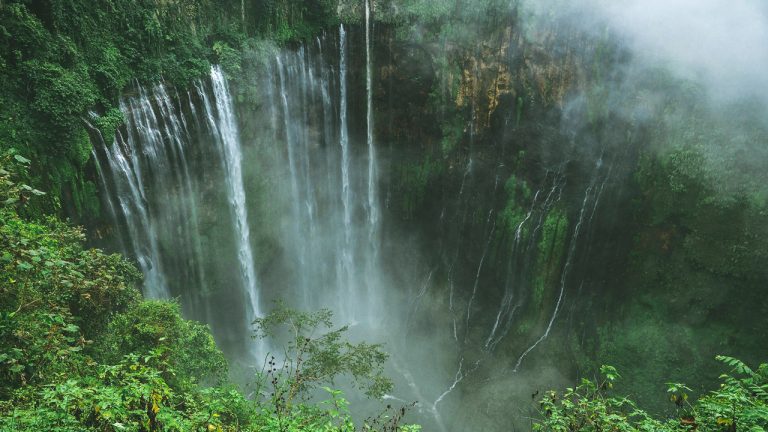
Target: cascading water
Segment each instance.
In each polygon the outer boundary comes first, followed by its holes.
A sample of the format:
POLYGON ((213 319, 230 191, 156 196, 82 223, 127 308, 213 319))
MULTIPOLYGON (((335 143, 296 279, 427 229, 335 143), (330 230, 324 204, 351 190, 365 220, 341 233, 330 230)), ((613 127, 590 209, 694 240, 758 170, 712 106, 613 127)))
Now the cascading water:
MULTIPOLYGON (((109 169, 102 172, 106 206, 120 202, 116 223, 122 230, 117 239, 131 245, 130 255, 135 257, 146 277, 146 293, 153 297, 182 296, 182 303, 191 316, 209 321, 218 335, 233 346, 238 338, 247 341, 251 322, 262 313, 261 293, 252 236, 254 221, 250 219, 249 196, 254 191, 244 180, 252 168, 244 164, 245 154, 227 81, 220 67, 212 67, 209 83, 198 82, 184 100, 171 98, 165 86, 159 85, 147 92, 139 86, 138 95, 123 100, 127 140, 118 137, 111 146, 101 146, 109 169), (239 312, 220 318, 221 310, 238 304, 239 312), (221 225, 223 212, 229 213, 230 226, 221 225), (242 321, 240 329, 232 328, 237 315, 242 321), (239 286, 237 291, 225 292, 223 287, 239 286), (226 197, 214 195, 219 186, 226 197), (236 267, 238 272, 227 272, 228 265, 236 267)), ((280 51, 268 65, 263 87, 270 103, 267 107, 268 127, 259 129, 254 138, 279 149, 278 166, 270 167, 270 174, 286 180, 278 186, 282 192, 275 206, 288 211, 280 217, 282 264, 301 270, 282 277, 272 291, 291 292, 292 304, 311 311, 325 306, 334 310, 340 323, 377 323, 382 274, 378 263, 380 222, 373 123, 370 29, 366 32, 366 108, 364 141, 350 138, 348 74, 350 52, 346 29, 340 25, 338 37, 327 35, 295 51, 280 51)), ((243 342, 250 356, 257 355, 258 345, 243 342)))
POLYGON ((584 221, 585 210, 592 195, 593 184, 590 184, 585 191, 585 195, 576 225, 570 240, 570 244, 563 269, 561 271, 559 289, 554 309, 543 334, 529 347, 520 355, 512 371, 517 372, 521 365, 524 358, 549 336, 555 321, 561 308, 568 278, 578 241, 581 228, 584 221))
MULTIPOLYGON (((159 191, 159 197, 146 196, 145 174, 154 176, 158 181, 174 183, 178 172, 176 161, 183 157, 180 130, 174 126, 178 121, 176 112, 170 109, 158 117, 154 110, 168 110, 167 93, 163 85, 157 85, 150 94, 139 86, 138 97, 121 101, 120 107, 126 119, 126 138, 118 131, 113 143, 109 146, 104 143, 104 155, 111 174, 111 180, 102 178, 103 185, 112 184, 113 191, 107 199, 112 200, 113 195, 119 203, 120 216, 123 220, 131 252, 145 276, 145 294, 151 298, 168 298, 170 294, 160 250, 159 235, 179 221, 189 220, 180 216, 179 200, 169 190, 159 191), (155 200, 163 205, 152 209, 155 200)), ((178 225, 173 231, 186 231, 184 224, 178 225)))
MULTIPOLYGON (((211 79, 216 106, 217 119, 213 119, 213 112, 205 92, 199 92, 205 105, 207 116, 211 130, 218 130, 218 136, 217 143, 226 174, 227 192, 232 211, 237 240, 237 252, 244 296, 247 300, 247 305, 245 326, 247 334, 252 322, 262 314, 259 302, 259 289, 254 266, 254 260, 250 242, 250 228, 248 222, 245 191, 243 183, 242 164, 242 154, 238 129, 235 118, 230 94, 226 80, 219 66, 214 66, 211 70, 211 79)), ((250 350, 254 357, 260 354, 257 349, 258 344, 253 343, 250 350)))
POLYGON ((559 173, 548 171, 545 176, 545 182, 552 182, 547 191, 537 190, 533 197, 531 205, 525 216, 514 229, 514 236, 512 242, 511 256, 508 260, 504 284, 504 293, 499 305, 495 320, 484 345, 484 349, 493 350, 496 346, 509 332, 512 328, 514 323, 514 313, 522 305, 523 299, 515 301, 517 291, 519 297, 527 289, 532 279, 531 274, 535 266, 535 258, 536 244, 540 239, 542 228, 547 216, 553 208, 561 199, 564 179, 559 173))
MULTIPOLYGON (((212 309, 219 309, 211 299, 208 284, 225 278, 209 279, 206 273, 211 267, 212 250, 204 250, 203 241, 209 228, 202 226, 201 213, 208 214, 205 221, 210 223, 212 210, 201 197, 206 187, 191 172, 200 173, 216 168, 225 174, 227 212, 231 207, 233 235, 237 245, 235 255, 238 263, 241 291, 234 303, 245 305, 244 310, 232 315, 242 315, 242 328, 237 334, 250 333, 250 323, 260 315, 259 292, 249 236, 241 163, 240 144, 229 91, 221 70, 213 67, 211 74, 213 105, 202 83, 197 83, 197 101, 188 93, 189 111, 195 119, 194 126, 189 125, 179 97, 172 98, 164 85, 160 84, 148 91, 138 85, 136 96, 123 99, 120 106, 126 121, 124 133, 118 130, 113 144, 102 143, 93 149, 104 193, 104 201, 119 231, 118 242, 130 246, 124 251, 135 259, 145 276, 145 294, 152 298, 182 297, 182 304, 189 315, 211 322, 215 330, 230 334, 229 339, 238 339, 251 357, 258 354, 258 344, 251 343, 249 339, 231 335, 227 321, 211 319, 212 309), (219 155, 219 166, 202 166, 201 149, 191 147, 198 140, 215 143, 205 151, 219 155), (204 129, 196 115, 203 112, 208 129, 204 129)), ((100 131, 92 128, 100 138, 100 131)))
MULTIPOLYGON (((377 272, 379 255, 379 236, 380 214, 378 194, 378 167, 374 137, 372 62, 372 34, 371 7, 370 0, 365 0, 365 41, 366 63, 366 137, 368 153, 368 169, 367 198, 369 247, 371 248, 367 269, 371 273, 377 272)), ((368 294, 371 298, 375 288, 368 288, 368 294)))
POLYGON ((343 25, 339 26, 339 85, 340 91, 339 100, 340 104, 339 111, 340 122, 339 141, 341 152, 341 194, 343 209, 343 229, 344 234, 339 262, 337 266, 344 278, 347 288, 351 288, 353 283, 354 249, 352 242, 353 235, 352 218, 352 196, 350 176, 350 168, 351 158, 349 145, 349 127, 347 117, 348 112, 347 75, 347 48, 346 33, 343 25))
MULTIPOLYGON (((277 138, 278 145, 284 148, 281 178, 286 178, 289 187, 285 191, 291 208, 290 216, 284 219, 284 250, 291 267, 302 269, 286 287, 296 293, 295 299, 301 299, 301 307, 311 310, 326 306, 334 310, 339 322, 372 324, 376 320, 374 308, 380 274, 377 264, 379 209, 375 190, 378 186, 371 168, 376 163, 372 140, 365 146, 350 140, 348 75, 349 52, 346 29, 341 25, 338 36, 338 73, 333 75, 334 51, 323 48, 330 36, 318 39, 314 45, 306 45, 293 52, 288 51, 277 54, 269 68, 276 76, 265 77, 271 93, 279 95, 277 106, 271 106, 269 117, 277 119, 273 124, 276 129, 264 132, 277 138), (366 148, 367 158, 366 170, 360 169, 363 158, 362 148, 366 148), (331 89, 339 89, 332 98, 331 89)), ((370 112, 366 117, 366 124, 373 118, 370 112)))
POLYGON ((396 287, 386 275, 402 269, 385 268, 401 250, 383 245, 383 223, 387 221, 380 200, 374 117, 374 63, 370 1, 365 1, 364 45, 355 45, 355 30, 344 26, 294 50, 274 51, 265 61, 262 76, 253 77, 264 99, 253 119, 237 117, 232 95, 222 69, 213 67, 208 81, 196 83, 194 91, 179 95, 160 84, 149 91, 142 88, 120 104, 127 124, 112 144, 95 148, 106 208, 113 214, 121 241, 145 274, 147 294, 153 297, 179 296, 188 315, 210 323, 218 339, 235 357, 252 364, 265 348, 250 341, 251 322, 262 314, 264 301, 278 297, 303 310, 333 309, 338 324, 355 324, 363 336, 386 334, 396 346, 398 333, 423 338, 440 349, 441 363, 427 373, 420 368, 430 362, 406 345, 395 350, 404 354, 395 359, 395 378, 403 384, 390 399, 420 399, 422 408, 440 430, 452 430, 443 414, 451 410, 457 396, 504 347, 514 358, 502 374, 512 374, 549 337, 563 308, 581 238, 592 221, 607 180, 599 163, 577 211, 569 214, 564 200, 565 172, 562 166, 542 174, 533 193, 520 195, 518 215, 511 218, 499 199, 478 207, 478 195, 502 196, 510 169, 488 157, 478 140, 474 99, 466 132, 470 143, 468 154, 457 165, 454 188, 446 188, 438 215, 441 237, 434 252, 427 254, 420 278, 399 274, 400 279, 414 281, 412 287, 396 287), (383 303, 410 311, 406 320, 383 320, 383 303), (562 235, 567 246, 562 257, 545 247, 553 235, 562 235), (573 219, 573 224, 551 227, 556 218, 573 219), (549 280, 536 280, 536 273, 546 270, 549 280), (365 76, 349 70, 365 64, 365 76))

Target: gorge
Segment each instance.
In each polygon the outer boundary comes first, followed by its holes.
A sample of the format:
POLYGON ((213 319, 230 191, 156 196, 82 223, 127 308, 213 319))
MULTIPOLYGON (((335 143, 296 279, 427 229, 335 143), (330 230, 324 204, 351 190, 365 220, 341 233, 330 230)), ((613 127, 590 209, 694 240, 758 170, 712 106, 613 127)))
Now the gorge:
MULTIPOLYGON (((278 301, 301 311, 332 310, 336 325, 348 327, 352 340, 381 343, 390 356, 385 368, 395 387, 383 397, 389 404, 414 404, 407 418, 429 431, 530 430, 542 393, 597 375, 602 364, 614 365, 623 374, 622 391, 663 416, 673 412, 662 383, 697 383, 692 391, 702 394, 716 383, 718 353, 756 364, 764 360, 768 323, 768 212, 765 74, 748 61, 719 50, 728 41, 759 64, 768 66, 757 42, 768 29, 768 10, 753 1, 724 15, 680 18, 678 27, 654 20, 693 6, 691 1, 672 1, 679 9, 654 1, 641 11, 634 0, 620 7, 591 2, 342 0, 318 11, 300 2, 256 2, 228 7, 231 23, 201 39, 213 47, 187 77, 131 76, 115 91, 113 105, 100 100, 73 114, 75 127, 86 135, 80 177, 62 184, 60 212, 88 229, 88 244, 127 256, 143 274, 142 293, 149 299, 177 299, 185 318, 207 324, 230 364, 232 377, 249 393, 248 379, 282 348, 278 340, 253 339, 253 320, 266 315, 278 301), (712 50, 705 62, 694 50, 703 21, 718 35, 699 38, 712 50), (262 6, 274 16, 281 24, 259 21, 262 6), (297 30, 295 37, 280 37, 285 27, 297 30), (665 45, 650 33, 676 41, 665 45), (648 27, 626 24, 634 18, 648 27)), ((204 18, 196 17, 192 32, 202 32, 204 18)))

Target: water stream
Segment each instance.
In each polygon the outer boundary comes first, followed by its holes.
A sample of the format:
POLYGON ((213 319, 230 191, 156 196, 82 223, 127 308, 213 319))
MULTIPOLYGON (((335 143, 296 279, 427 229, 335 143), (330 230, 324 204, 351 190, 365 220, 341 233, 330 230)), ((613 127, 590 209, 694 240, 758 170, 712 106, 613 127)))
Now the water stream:
POLYGON ((223 69, 214 65, 207 80, 198 81, 190 92, 179 92, 160 83, 148 89, 140 86, 120 104, 126 123, 112 143, 104 143, 99 130, 87 123, 97 142, 94 151, 104 203, 116 228, 116 242, 134 259, 145 276, 145 295, 154 298, 179 298, 188 316, 210 323, 219 343, 242 363, 255 365, 269 347, 251 340, 252 321, 267 312, 270 299, 285 298, 290 305, 304 310, 332 309, 337 325, 350 325, 356 335, 383 339, 406 352, 413 348, 400 337, 416 337, 429 345, 404 356, 395 367, 396 392, 388 396, 394 400, 417 400, 439 430, 451 430, 444 411, 454 409, 452 395, 469 391, 462 387, 508 343, 516 348, 511 366, 499 373, 513 374, 551 334, 564 307, 583 233, 593 220, 610 174, 598 161, 589 184, 585 186, 578 213, 574 210, 561 265, 554 265, 558 282, 546 287, 540 305, 551 309, 518 340, 511 335, 533 314, 529 307, 537 259, 548 258, 539 248, 546 224, 553 214, 567 214, 563 196, 566 183, 562 168, 547 170, 531 194, 520 200, 520 217, 512 228, 505 226, 503 201, 477 208, 477 195, 502 196, 508 168, 482 154, 475 126, 474 100, 467 129, 468 155, 457 163, 454 188, 446 188, 441 208, 433 219, 442 234, 436 250, 405 250, 390 236, 389 208, 383 208, 374 116, 376 84, 371 1, 365 0, 364 35, 344 25, 295 49, 273 50, 258 76, 250 77, 263 100, 253 109, 231 88, 223 69), (418 258, 407 268, 391 264, 406 262, 405 256, 418 258), (429 358, 439 346, 439 367, 429 358), (354 74, 354 66, 364 66, 365 74, 354 74), (407 310, 402 316, 383 311, 407 310), (403 284, 393 284, 393 273, 403 284))

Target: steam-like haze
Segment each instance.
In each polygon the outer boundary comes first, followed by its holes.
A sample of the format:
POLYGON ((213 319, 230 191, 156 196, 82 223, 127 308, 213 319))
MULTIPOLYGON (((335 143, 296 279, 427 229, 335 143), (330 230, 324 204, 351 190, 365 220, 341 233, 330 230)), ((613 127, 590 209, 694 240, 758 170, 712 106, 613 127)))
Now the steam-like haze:
POLYGON ((582 0, 564 7, 559 1, 536 1, 527 1, 527 9, 536 14, 565 14, 564 18, 578 20, 587 32, 599 34, 607 27, 614 34, 622 38, 641 65, 666 69, 680 78, 693 80, 704 85, 715 102, 727 102, 742 98, 757 97, 768 106, 768 22, 768 3, 758 0, 619 0, 615 1, 593 0, 582 0))
POLYGON ((683 78, 692 78, 704 84, 713 98, 730 100, 755 95, 768 103, 768 31, 768 4, 758 0, 725 1, 721 0, 629 0, 605 3, 600 10, 612 24, 616 31, 625 36, 629 45, 642 58, 657 62, 683 78))
MULTIPOLYGON (((363 110, 366 86, 360 71, 368 55, 363 32, 340 27, 300 49, 269 53, 267 72, 252 83, 264 92, 264 110, 239 122, 244 123, 243 174, 250 211, 248 215, 257 262, 263 269, 264 298, 285 297, 304 310, 335 306, 338 324, 353 324, 353 331, 374 342, 387 342, 394 355, 390 367, 397 385, 389 400, 420 403, 415 409, 428 430, 454 431, 469 423, 483 430, 507 430, 511 418, 528 419, 532 393, 559 386, 571 377, 559 358, 537 358, 553 325, 561 325, 575 287, 566 286, 567 277, 556 278, 563 303, 546 307, 537 323, 532 324, 530 350, 486 350, 496 310, 475 311, 482 295, 498 296, 503 287, 487 286, 481 272, 494 273, 492 258, 496 212, 477 211, 486 222, 485 239, 463 239, 464 226, 457 227, 456 251, 421 250, 417 233, 401 232, 397 222, 380 225, 378 214, 386 214, 381 197, 377 197, 370 154, 377 154, 384 178, 386 146, 363 133, 381 118, 369 118, 375 99, 363 110), (486 247, 467 258, 473 241, 486 247), (379 153, 368 153, 375 143, 379 153)), ((544 34, 562 22, 570 25, 557 36, 570 39, 573 26, 598 41, 606 37, 631 53, 628 62, 623 56, 604 77, 605 105, 619 113, 678 126, 687 124, 687 111, 677 117, 658 115, 665 102, 660 91, 646 97, 647 106, 635 106, 632 94, 644 78, 665 70, 680 82, 690 81, 705 90, 714 114, 725 112, 726 105, 755 98, 764 108, 757 115, 768 110, 768 1, 756 0, 521 0, 526 11, 521 18, 530 35, 544 34)), ((470 153, 465 168, 457 165, 456 172, 464 172, 459 189, 443 205, 448 223, 465 223, 477 203, 466 198, 488 186, 482 177, 501 172, 494 161, 480 161, 475 169, 470 153)), ((222 225, 219 231, 205 231, 214 247, 205 248, 208 284, 219 273, 221 287, 236 278, 225 264, 235 258, 231 225, 222 225)), ((601 158, 589 163, 592 188, 568 198, 594 215, 609 176, 601 158)), ((586 94, 573 94, 564 105, 560 126, 565 129, 584 127, 585 107, 590 103, 586 94)), ((392 2, 390 10, 430 8, 437 17, 454 7, 453 0, 392 2)), ((539 225, 544 222, 546 195, 559 196, 558 182, 541 186, 539 225)), ((239 297, 204 306, 203 316, 223 316, 210 311, 229 310, 239 297)), ((229 220, 224 202, 214 210, 200 208, 201 218, 229 220)), ((480 16, 492 0, 459 0, 460 4, 480 16)), ((211 111, 195 101, 206 99, 202 86, 196 97, 189 96, 190 110, 211 111)), ((416 22, 409 32, 414 42, 429 25, 416 22)), ((237 317, 235 337, 247 338, 237 317)), ((199 226, 189 228, 195 239, 202 237, 199 226)), ((564 154, 559 140, 552 154, 564 154)), ((236 325, 220 318, 222 329, 236 325)), ((500 340, 509 344, 515 332, 500 340)), ((399 155, 392 166, 408 159, 399 155)), ((724 121, 729 131, 739 128, 724 121)), ((580 241, 576 230, 572 242, 580 241)), ((185 250, 180 245, 167 250, 185 250)), ((531 147, 547 145, 536 141, 531 147)), ((519 286, 519 293, 531 288, 519 286)))

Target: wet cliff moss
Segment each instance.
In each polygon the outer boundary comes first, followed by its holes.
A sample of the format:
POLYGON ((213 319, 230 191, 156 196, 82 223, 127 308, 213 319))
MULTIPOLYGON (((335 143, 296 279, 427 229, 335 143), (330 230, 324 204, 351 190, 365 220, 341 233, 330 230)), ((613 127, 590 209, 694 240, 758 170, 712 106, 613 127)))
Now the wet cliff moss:
MULTIPOLYGON (((636 376, 625 388, 656 409, 665 408, 657 383, 673 380, 707 383, 715 374, 714 354, 725 353, 755 363, 765 342, 759 328, 766 328, 766 228, 765 125, 749 102, 714 107, 701 88, 662 71, 650 72, 640 79, 625 77, 629 56, 612 42, 609 33, 595 37, 573 34, 569 28, 547 28, 532 36, 514 18, 486 21, 459 14, 449 19, 443 9, 458 12, 449 5, 437 4, 429 10, 408 9, 426 15, 424 26, 413 25, 418 20, 400 19, 398 31, 380 33, 379 43, 398 51, 407 41, 429 56, 433 78, 421 78, 421 70, 381 91, 391 110, 401 107, 408 95, 429 92, 417 121, 394 122, 397 137, 392 137, 408 166, 442 163, 441 178, 425 184, 406 169, 394 174, 409 205, 403 208, 411 226, 436 221, 441 214, 458 226, 440 231, 433 226, 418 228, 445 236, 436 245, 460 244, 462 258, 445 257, 464 266, 466 286, 472 287, 488 230, 483 218, 490 210, 497 211, 499 227, 480 278, 481 293, 476 301, 494 310, 503 292, 504 276, 514 235, 529 210, 531 190, 541 189, 548 170, 565 161, 566 183, 562 204, 548 214, 537 243, 537 255, 530 286, 530 306, 549 318, 551 287, 558 286, 569 232, 577 220, 583 192, 597 166, 611 174, 591 187, 600 193, 599 205, 589 212, 576 248, 573 271, 566 281, 567 317, 556 320, 557 338, 569 341, 573 368, 587 374, 601 363, 614 364, 636 376), (483 32, 467 38, 474 46, 462 45, 461 24, 483 32), (518 152, 525 151, 524 164, 515 163, 518 152), (407 92, 397 93, 400 83, 410 83, 407 92)), ((516 324, 518 334, 528 334, 545 320, 526 318, 516 324)), ((391 67, 386 77, 408 72, 391 67)), ((521 342, 506 340, 510 352, 521 342)), ((545 343, 539 349, 557 351, 545 343)))

